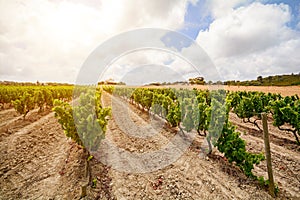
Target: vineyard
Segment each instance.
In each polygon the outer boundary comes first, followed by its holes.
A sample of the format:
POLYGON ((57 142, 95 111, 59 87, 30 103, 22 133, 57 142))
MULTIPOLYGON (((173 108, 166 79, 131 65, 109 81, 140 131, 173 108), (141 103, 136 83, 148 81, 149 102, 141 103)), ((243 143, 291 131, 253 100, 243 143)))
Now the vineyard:
MULTIPOLYGON (((196 129, 200 136, 202 131, 205 136, 212 118, 215 122, 214 123, 221 123, 224 126, 231 126, 228 120, 230 110, 234 113, 246 123, 251 123, 261 130, 260 126, 256 122, 261 119, 261 113, 269 113, 270 117, 274 119, 273 125, 284 131, 288 131, 292 132, 297 143, 300 144, 299 138, 300 134, 300 107, 299 105, 300 101, 298 95, 282 97, 281 95, 261 92, 227 92, 223 90, 204 91, 198 90, 191 91, 186 89, 182 89, 178 91, 170 89, 149 89, 117 88, 115 89, 109 86, 102 89, 112 94, 113 93, 128 100, 128 101, 142 107, 146 111, 156 114, 167 120, 171 126, 179 126, 181 129, 180 123, 184 126, 186 131, 196 129), (226 117, 224 119, 219 122, 218 117, 226 117), (282 125, 288 125, 290 128, 283 128, 282 125), (218 109, 214 112, 212 109, 218 109), (215 116, 210 115, 215 114, 215 116), (225 125, 222 122, 224 121, 225 125)), ((210 133, 213 134, 211 129, 210 133)), ((209 138, 212 136, 207 136, 209 138)))
POLYGON ((5 108, 9 108, 13 106, 19 114, 23 114, 24 119, 28 113, 28 112, 38 107, 39 111, 43 111, 47 106, 49 108, 53 106, 53 100, 58 99, 66 101, 70 101, 72 99, 73 91, 74 86, 0 86, 0 107, 1 109, 5 108))
POLYGON ((0 176, 1 188, 0 197, 6 199, 26 199, 47 198, 70 199, 76 198, 99 199, 273 199, 268 193, 269 182, 267 174, 262 129, 262 114, 267 113, 270 134, 271 150, 277 197, 281 199, 299 199, 300 165, 300 100, 297 95, 283 96, 279 94, 250 91, 239 91, 161 88, 137 88, 121 86, 78 87, 70 86, 0 86, 0 131, 1 155, 0 176), (160 151, 170 143, 175 144, 176 135, 188 146, 184 149, 168 149, 177 158, 168 164, 168 152, 160 151), (157 170, 147 170, 155 158, 145 157, 142 163, 129 157, 134 154, 145 155, 154 151, 159 152, 157 170), (133 162, 125 166, 129 168, 119 167, 129 161, 133 162), (155 131, 159 134, 149 134, 155 131), (116 163, 117 167, 110 163, 116 163), (111 147, 112 143, 116 148, 111 147))

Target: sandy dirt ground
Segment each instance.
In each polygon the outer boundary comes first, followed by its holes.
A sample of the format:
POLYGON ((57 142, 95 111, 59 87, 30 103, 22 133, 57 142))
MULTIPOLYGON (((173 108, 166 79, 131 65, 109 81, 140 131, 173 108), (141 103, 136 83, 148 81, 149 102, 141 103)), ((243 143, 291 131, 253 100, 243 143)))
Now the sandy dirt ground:
MULTIPOLYGON (((168 127, 161 121, 123 100, 104 94, 102 103, 106 106, 113 106, 113 114, 109 122, 106 137, 102 142, 100 149, 92 154, 96 157, 90 161, 91 179, 95 183, 87 188, 87 195, 82 199, 272 199, 268 192, 255 181, 246 178, 240 170, 227 162, 217 150, 210 156, 200 156, 203 143, 203 137, 195 136, 194 141, 190 133, 185 134, 176 129, 168 127)), ((41 113, 34 111, 28 114, 27 120, 23 120, 13 109, 0 110, 0 199, 80 199, 82 192, 82 185, 86 182, 85 171, 85 155, 80 147, 70 140, 66 138, 53 113, 49 111, 41 113)), ((300 160, 299 147, 294 144, 293 136, 279 131, 270 122, 271 146, 275 180, 278 184, 280 191, 278 199, 300 199, 299 181, 300 167, 300 160)), ((229 118, 238 126, 238 130, 243 132, 242 136, 247 142, 247 148, 254 152, 262 152, 264 148, 261 133, 250 124, 242 123, 233 113, 229 118)), ((267 176, 265 162, 263 162, 253 170, 256 175, 267 176)))
POLYGON ((42 113, 29 113, 27 120, 20 119, 13 110, 9 110, 0 112, 1 119, 6 118, 10 119, 12 115, 16 117, 8 122, 10 123, 1 126, 0 153, 1 153, 0 174, 0 199, 54 199, 71 199, 80 193, 80 182, 82 178, 82 169, 83 167, 81 155, 82 150, 75 144, 66 138, 60 126, 55 118, 53 113, 49 111, 42 113))
MULTIPOLYGON (((178 130, 169 128, 163 126, 160 130, 160 135, 151 136, 144 138, 138 135, 132 136, 130 135, 136 131, 138 125, 144 123, 155 124, 149 115, 133 106, 124 100, 121 104, 126 104, 121 107, 120 100, 112 100, 106 95, 104 95, 104 105, 110 105, 117 110, 110 121, 106 139, 118 147, 118 150, 107 148, 103 148, 99 153, 99 157, 110 158, 111 164, 110 174, 113 196, 117 199, 269 199, 271 198, 263 188, 261 188, 257 182, 247 179, 239 169, 227 163, 225 159, 217 152, 213 155, 203 159, 199 156, 203 138, 198 135, 189 148, 182 152, 180 157, 169 165, 156 171, 150 172, 147 171, 153 161, 149 159, 144 161, 142 164, 133 159, 128 159, 134 162, 127 165, 123 165, 118 161, 124 161, 124 151, 143 155, 149 152, 157 151, 164 148, 168 143, 173 142, 172 138, 178 134, 178 130), (135 170, 139 171, 141 168, 145 169, 145 173, 138 173, 132 172, 135 170), (120 113, 128 113, 124 116, 120 113), (126 116, 129 120, 123 120, 126 116), (118 168, 120 164, 123 168, 118 168), (123 167, 128 167, 125 171, 123 167)), ((275 167, 274 171, 275 177, 281 190, 279 198, 290 199, 300 198, 298 185, 299 181, 297 176, 300 162, 298 148, 299 147, 291 145, 295 149, 289 150, 277 145, 272 150, 272 154, 275 154, 273 164, 275 167), (289 166, 283 169, 281 165, 289 166), (290 172, 292 170, 294 174, 290 172)), ((249 140, 248 148, 254 152, 262 152, 263 144, 261 138, 255 137, 256 141, 249 140)), ((266 164, 264 162, 255 168, 255 173, 266 177, 266 164)), ((252 135, 243 134, 243 137, 247 140, 252 135)), ((165 159, 159 162, 164 163, 165 159)), ((101 145, 105 147, 109 146, 101 145)))
POLYGON ((283 87, 275 86, 226 86, 225 89, 231 91, 256 91, 268 93, 268 92, 273 93, 279 93, 284 96, 287 96, 296 95, 300 96, 300 86, 281 86, 283 87))
MULTIPOLYGON (((300 180, 300 146, 296 144, 294 136, 290 133, 281 131, 276 127, 272 126, 272 120, 268 119, 268 127, 270 135, 271 150, 272 162, 272 166, 275 179, 282 191, 286 191, 296 197, 300 199, 300 186, 299 188, 300 180)), ((264 152, 264 148, 263 133, 256 128, 253 124, 245 123, 234 114, 230 112, 230 121, 237 126, 237 130, 242 133, 242 138, 247 142, 248 150, 252 152, 264 152)), ((257 175, 267 178, 266 167, 266 161, 264 161, 254 169, 257 175)), ((262 127, 261 121, 258 121, 259 126, 262 127)))

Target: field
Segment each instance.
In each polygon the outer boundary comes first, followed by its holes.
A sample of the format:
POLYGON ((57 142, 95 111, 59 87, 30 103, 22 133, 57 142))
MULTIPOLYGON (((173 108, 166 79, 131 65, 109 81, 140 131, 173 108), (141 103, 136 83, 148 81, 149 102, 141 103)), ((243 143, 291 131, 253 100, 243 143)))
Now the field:
MULTIPOLYGON (((0 199, 80 199, 81 195, 85 199, 272 199, 265 188, 255 180, 249 178, 237 167, 229 163, 222 153, 215 148, 212 153, 204 157, 201 148, 205 138, 196 134, 195 140, 191 140, 188 134, 183 136, 192 143, 173 163, 166 163, 164 151, 156 158, 147 157, 142 161, 131 159, 130 154, 144 154, 163 149, 176 135, 181 134, 178 127, 171 127, 163 123, 162 119, 153 117, 140 108, 119 97, 103 92, 101 102, 104 107, 112 106, 112 115, 108 121, 106 136, 90 161, 90 178, 93 184, 89 184, 85 195, 86 175, 86 152, 82 147, 66 137, 61 127, 50 108, 39 112, 37 108, 30 111, 25 119, 12 108, 6 108, 0 111, 0 153, 1 157, 0 166, 0 199), (151 127, 161 126, 159 134, 151 135, 151 127), (159 166, 153 166, 156 170, 151 172, 151 163, 157 158, 159 166), (108 166, 104 163, 116 163, 112 166, 108 166), (148 135, 148 137, 135 137, 139 135, 148 135)), ((281 131, 273 125, 273 119, 269 117, 268 122, 269 127, 274 178, 279 188, 278 199, 300 199, 300 146, 296 144, 295 139, 292 133, 281 131)), ((247 144, 246 148, 250 152, 257 153, 264 152, 264 145, 261 132, 254 125, 244 122, 230 111, 229 118, 232 123, 237 126, 237 130, 242 133, 241 138, 245 140, 247 144)), ((278 92, 285 96, 300 95, 300 87, 244 87, 232 86, 224 88, 233 91, 243 90, 270 92, 278 92)), ((267 178, 266 161, 263 161, 252 170, 255 175, 267 178)))
MULTIPOLYGON (((300 96, 300 86, 287 86, 289 87, 281 86, 233 86, 219 85, 221 86, 216 86, 214 87, 216 87, 231 91, 256 91, 268 93, 268 92, 273 93, 278 93, 282 95, 283 96, 287 96, 296 95, 300 96)), ((171 86, 169 87, 176 88, 186 88, 190 89, 194 88, 201 89, 209 89, 209 87, 204 85, 194 85, 190 86, 176 85, 175 86, 171 86)), ((213 88, 214 86, 210 86, 213 88)))

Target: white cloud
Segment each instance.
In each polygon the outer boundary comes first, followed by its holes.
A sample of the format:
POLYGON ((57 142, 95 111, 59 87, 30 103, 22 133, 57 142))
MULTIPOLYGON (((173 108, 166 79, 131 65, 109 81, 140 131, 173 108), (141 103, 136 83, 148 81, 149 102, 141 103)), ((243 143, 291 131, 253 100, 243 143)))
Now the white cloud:
POLYGON ((34 80, 47 81, 74 82, 77 74, 82 64, 89 54, 99 45, 104 41, 115 35, 127 30, 144 27, 153 27, 171 29, 177 29, 183 25, 187 5, 190 0, 167 0, 163 1, 157 0, 152 1, 144 0, 140 1, 122 0, 117 0, 113 1, 109 0, 98 1, 94 0, 86 1, 80 0, 70 1, 54 0, 44 1, 34 0, 22 1, 0 1, 0 79, 5 80, 36 81, 34 80))
MULTIPOLYGON (((32 0, 0 1, 0 80, 74 82, 83 63, 90 53, 100 44, 111 37, 128 30, 144 27, 152 27, 177 30, 183 27, 188 2, 195 4, 197 0, 141 0, 137 1, 127 0, 87 0, 50 0, 46 1, 32 0)), ((298 29, 294 30, 285 25, 291 20, 291 14, 288 6, 284 4, 273 4, 249 3, 253 0, 209 0, 204 8, 209 7, 213 20, 208 29, 199 33, 197 41, 211 57, 224 79, 250 79, 260 75, 295 72, 299 71, 300 61, 296 52, 300 52, 300 27, 298 22, 298 29)), ((161 52, 151 53, 133 54, 117 62, 109 73, 121 78, 121 75, 133 69, 130 67, 145 64, 156 64, 163 65, 173 60, 169 65, 177 74, 185 74, 184 78, 199 75, 184 60, 161 52)), ((194 51, 190 48, 183 48, 182 53, 194 55, 194 51)), ((125 40, 122 45, 127 45, 125 40)), ((136 40, 143 38, 132 38, 136 40)))
POLYGON ((300 22, 299 22, 296 27, 297 27, 298 30, 300 30, 300 22))
POLYGON ((134 52, 131 52, 119 58, 103 73, 102 80, 112 79, 116 81, 124 81, 125 78, 127 81, 129 76, 129 82, 131 83, 135 82, 140 83, 142 79, 145 83, 152 82, 155 80, 161 80, 161 82, 172 82, 186 80, 186 82, 189 78, 214 74, 215 75, 216 70, 210 61, 208 56, 204 52, 199 50, 195 44, 188 47, 183 48, 181 52, 176 53, 167 51, 160 49, 140 49, 134 52), (151 67, 154 71, 150 74, 147 68, 151 67), (153 76, 154 73, 157 76, 153 76), (134 78, 135 74, 137 76, 134 78))
POLYGON ((209 0, 208 2, 207 0, 208 7, 211 11, 212 17, 215 18, 220 18, 225 16, 229 14, 233 11, 235 6, 240 5, 249 1, 250 0, 225 0, 227 1, 221 0, 209 0))
MULTIPOLYGON (((175 68, 169 65, 165 62, 172 62, 171 65, 176 61, 183 60, 171 53, 163 50, 153 49, 144 49, 142 50, 138 50, 124 55, 116 60, 110 67, 106 69, 101 78, 104 80, 112 79, 116 81, 120 81, 124 80, 124 78, 128 77, 132 77, 131 73, 140 72, 139 68, 145 69, 151 66, 156 66, 157 71, 159 69, 158 65, 163 70, 163 68, 175 68)), ((137 79, 144 78, 146 82, 151 80, 147 80, 148 74, 145 72, 142 77, 136 77, 137 79)), ((161 76, 170 77, 166 74, 157 74, 157 76, 161 76)), ((175 65, 182 67, 184 65, 175 65)), ((165 81, 168 81, 166 77, 165 81)), ((130 81, 134 83, 134 80, 130 81)), ((187 65, 187 63, 184 64, 187 65)))
POLYGON ((220 15, 212 22, 207 30, 200 32, 197 38, 197 42, 202 46, 212 59, 218 68, 224 79, 252 79, 259 75, 264 75, 296 72, 299 70, 300 60, 296 52, 300 52, 300 33, 290 28, 286 25, 291 19, 291 14, 288 6, 284 4, 263 4, 255 2, 251 4, 234 9, 233 7, 225 14, 220 15))

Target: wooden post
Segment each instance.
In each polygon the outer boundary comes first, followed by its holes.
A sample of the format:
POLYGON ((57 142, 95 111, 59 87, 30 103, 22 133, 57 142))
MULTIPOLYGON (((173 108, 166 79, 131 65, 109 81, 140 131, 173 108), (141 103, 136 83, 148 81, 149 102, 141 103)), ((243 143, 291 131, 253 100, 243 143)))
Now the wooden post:
POLYGON ((271 196, 274 197, 275 197, 275 188, 273 174, 272 169, 271 154, 270 149, 269 136, 267 120, 267 115, 266 113, 262 113, 263 130, 263 134, 265 147, 265 154, 267 163, 267 167, 269 182, 269 191, 271 196))

